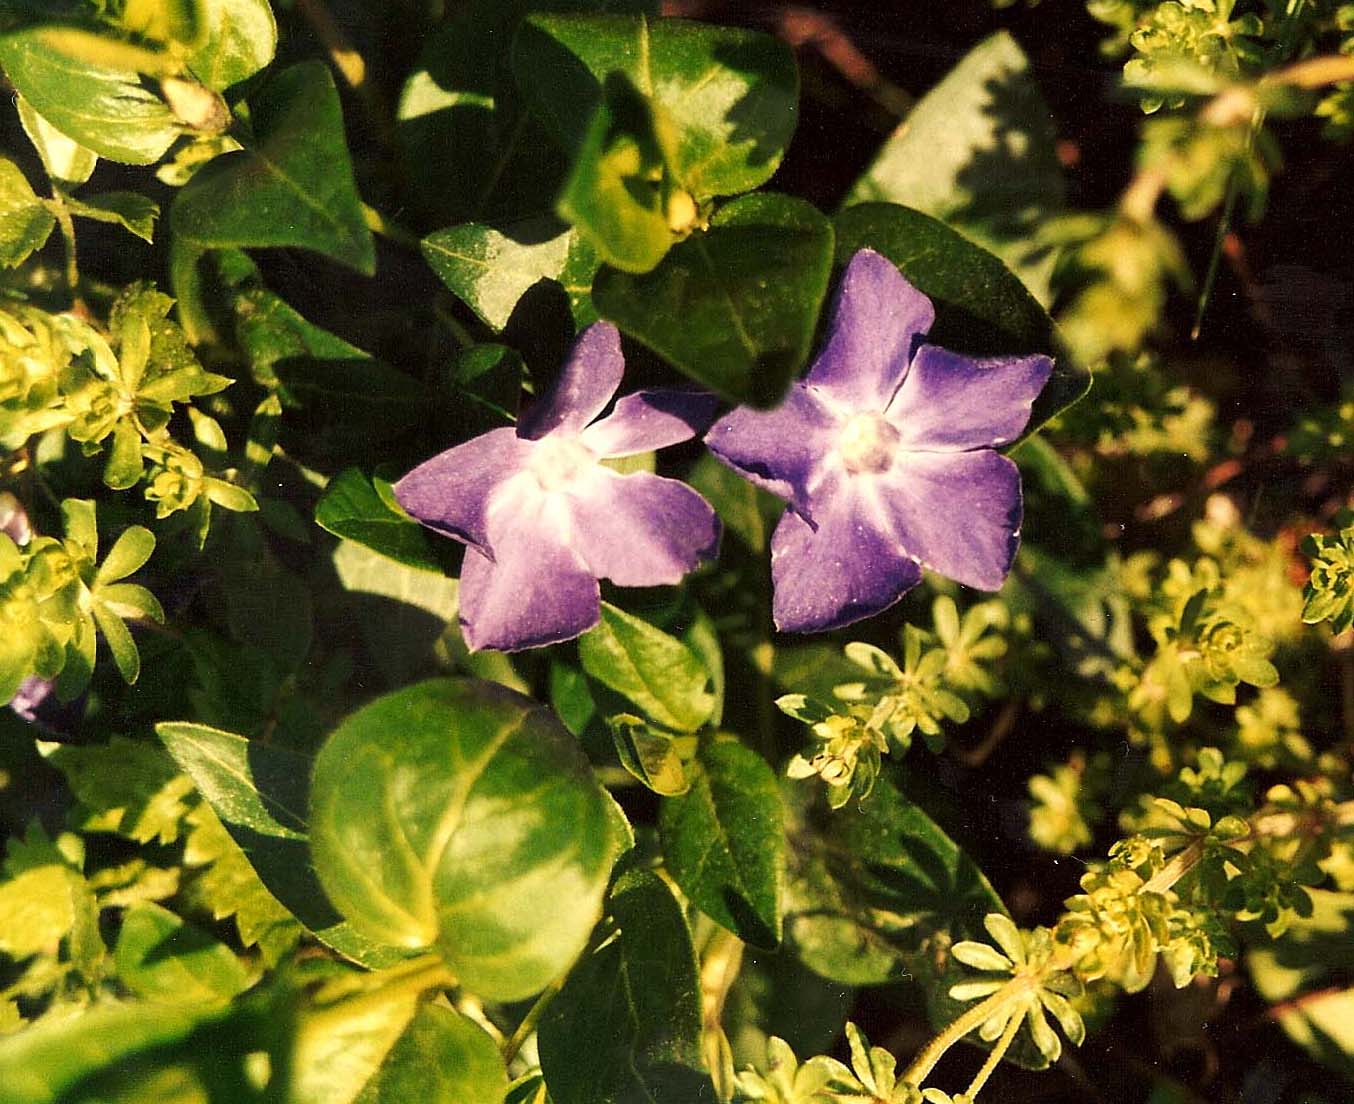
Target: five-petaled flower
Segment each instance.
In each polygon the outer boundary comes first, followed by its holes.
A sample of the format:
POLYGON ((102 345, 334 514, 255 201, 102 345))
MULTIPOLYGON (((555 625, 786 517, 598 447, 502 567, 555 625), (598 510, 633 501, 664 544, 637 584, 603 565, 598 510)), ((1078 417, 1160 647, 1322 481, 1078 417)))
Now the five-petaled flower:
POLYGON ((716 456, 751 482, 790 502, 772 540, 773 612, 778 628, 796 633, 834 629, 883 611, 920 581, 922 566, 980 590, 998 590, 1010 568, 1018 545, 1022 503, 1018 470, 997 448, 1015 440, 1027 424, 1033 401, 1052 374, 1052 361, 1044 355, 973 359, 921 342, 934 320, 933 304, 878 253, 862 249, 848 263, 830 321, 826 343, 807 374, 774 410, 736 409, 715 424, 705 439, 716 456))
POLYGON ((552 390, 526 410, 516 426, 493 430, 425 461, 395 485, 395 498, 418 522, 467 544, 460 584, 460 619, 468 646, 512 651, 572 639, 599 622, 599 578, 627 587, 675 584, 702 559, 716 553, 721 528, 712 509, 699 494, 681 482, 641 471, 622 475, 600 461, 650 451, 691 438, 707 425, 715 409, 711 396, 686 391, 646 391, 621 397, 610 416, 596 421, 619 387, 624 367, 618 331, 608 324, 595 324, 580 334, 552 390))

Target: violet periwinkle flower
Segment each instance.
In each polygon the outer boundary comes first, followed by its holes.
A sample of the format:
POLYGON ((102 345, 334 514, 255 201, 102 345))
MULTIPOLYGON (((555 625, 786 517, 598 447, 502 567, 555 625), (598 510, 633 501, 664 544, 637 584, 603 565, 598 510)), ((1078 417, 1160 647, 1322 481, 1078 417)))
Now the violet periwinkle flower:
POLYGON ((618 473, 600 462, 654 450, 695 437, 712 419, 716 402, 710 395, 683 391, 646 391, 621 397, 611 415, 596 421, 618 388, 624 367, 618 330, 605 323, 590 326, 579 336, 552 390, 526 410, 515 427, 490 431, 420 464, 394 486, 396 499, 420 523, 468 545, 460 579, 460 619, 469 648, 513 651, 572 639, 597 624, 600 614, 599 578, 627 587, 673 584, 717 549, 721 528, 713 510, 699 494, 681 482, 645 472, 618 473))
POLYGON ((999 589, 1011 566, 1018 544, 1023 503, 1017 466, 995 449, 1016 440, 1028 422, 1032 403, 1051 375, 1052 363, 1045 355, 973 359, 921 342, 934 320, 934 306, 884 256, 862 249, 848 263, 832 312, 826 342, 804 379, 793 386, 781 404, 768 412, 740 407, 715 423, 705 440, 717 457, 751 482, 790 502, 772 538, 773 612, 777 627, 788 632, 833 630, 884 610, 920 581, 923 566, 981 591, 999 589))

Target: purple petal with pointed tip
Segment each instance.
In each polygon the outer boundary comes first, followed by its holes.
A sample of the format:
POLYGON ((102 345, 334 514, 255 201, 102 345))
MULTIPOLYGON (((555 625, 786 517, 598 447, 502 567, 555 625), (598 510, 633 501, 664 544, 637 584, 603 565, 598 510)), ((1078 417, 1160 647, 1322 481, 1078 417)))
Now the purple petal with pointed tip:
POLYGON ((806 518, 812 518, 810 498, 825 456, 831 451, 839 420, 823 403, 801 384, 794 385, 778 406, 768 412, 740 406, 716 422, 704 439, 715 456, 757 486, 789 502, 806 518))
POLYGON ((538 439, 556 430, 579 433, 602 412, 620 385, 624 369, 619 331, 609 323, 597 323, 588 327, 578 336, 552 387, 523 413, 516 426, 518 436, 527 439, 538 439))
POLYGON ((1020 478, 1015 463, 994 451, 986 449, 969 452, 901 452, 891 470, 882 478, 885 488, 882 499, 892 517, 895 537, 907 553, 944 576, 980 590, 995 591, 1001 588, 1018 548, 1022 508, 1020 478))
POLYGON ((520 440, 511 427, 491 431, 437 455, 415 468, 393 486, 394 495, 402 507, 420 523, 463 542, 473 544, 488 554, 496 555, 488 536, 488 506, 492 492, 504 481, 524 467, 534 446, 531 442, 520 440))
POLYGON ((681 482, 642 472, 622 476, 600 466, 589 478, 588 486, 570 492, 573 544, 594 576, 607 578, 621 586, 673 585, 679 582, 701 559, 714 557, 720 538, 720 524, 712 508, 699 494, 681 482))
POLYGON ((682 390, 651 390, 627 395, 618 400, 612 414, 582 431, 580 442, 598 455, 607 458, 627 456, 658 449, 687 440, 704 431, 713 420, 720 401, 710 393, 682 390))
POLYGON ((889 528, 890 519, 874 498, 870 487, 841 476, 832 476, 816 514, 816 531, 793 511, 785 512, 772 537, 773 615, 778 629, 789 632, 815 632, 839 628, 873 615, 891 606, 922 578, 920 568, 903 553, 889 528))
POLYGON ((972 359, 932 345, 923 345, 916 353, 907 376, 886 413, 889 420, 900 430, 904 446, 922 450, 954 451, 1005 445, 1018 438, 1028 422, 1033 401, 1047 382, 1054 366, 1046 355, 972 359))
POLYGON ((927 333, 935 318, 931 301, 907 281, 890 260, 871 250, 862 250, 853 255, 843 275, 831 313, 827 339, 805 380, 809 384, 824 391, 850 412, 883 412, 906 373, 917 339, 927 333))
POLYGON ((516 651, 572 639, 597 624, 600 616, 599 586, 575 551, 539 533, 531 517, 519 517, 505 524, 498 537, 495 562, 471 548, 467 548, 460 578, 460 619, 466 643, 472 651, 484 649, 516 651))

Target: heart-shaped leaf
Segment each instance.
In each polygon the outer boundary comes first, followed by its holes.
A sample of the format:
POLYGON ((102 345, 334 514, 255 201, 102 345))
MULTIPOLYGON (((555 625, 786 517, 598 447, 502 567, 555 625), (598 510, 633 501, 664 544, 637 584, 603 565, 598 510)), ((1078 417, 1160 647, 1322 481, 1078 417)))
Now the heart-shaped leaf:
POLYGON ((472 680, 434 680, 389 693, 345 719, 317 757, 312 794, 312 848, 320 878, 331 900, 358 930, 378 942, 410 949, 436 947, 465 988, 490 1000, 514 1000, 529 996, 557 977, 581 951, 598 916, 614 849, 605 798, 576 742, 547 709, 500 685, 472 680))

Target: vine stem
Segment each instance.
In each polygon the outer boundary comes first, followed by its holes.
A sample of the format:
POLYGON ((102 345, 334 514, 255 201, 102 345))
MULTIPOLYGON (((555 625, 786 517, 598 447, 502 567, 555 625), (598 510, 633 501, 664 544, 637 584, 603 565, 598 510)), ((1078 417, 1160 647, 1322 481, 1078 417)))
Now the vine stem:
POLYGON ((539 996, 517 1027, 501 1048, 501 1056, 505 1066, 509 1065, 520 1051, 522 1047, 535 1031, 542 1016, 562 988, 565 978, 561 976, 550 984, 539 996))
POLYGON ((993 1016, 1024 996, 1035 984, 1036 979, 1029 974, 1015 977, 978 1004, 970 1008, 932 1039, 918 1054, 902 1075, 903 1082, 919 1087, 948 1049, 993 1016))
POLYGON ((52 186, 53 198, 48 205, 56 219, 64 243, 65 257, 65 277, 72 302, 72 311, 78 314, 84 313, 84 307, 80 293, 80 280, 78 266, 76 235, 73 219, 63 194, 53 181, 52 186))
POLYGON ((438 955, 425 955, 385 970, 371 980, 375 983, 349 997, 341 997, 332 1004, 316 1012, 310 1023, 323 1023, 330 1018, 347 1018, 357 1011, 382 1007, 401 997, 415 999, 426 990, 452 988, 458 981, 438 955))
POLYGON ((1025 1018, 1024 1012, 1012 1015, 1002 1035, 964 1093, 970 1098, 976 1097, 1009 1049, 1025 1018))

